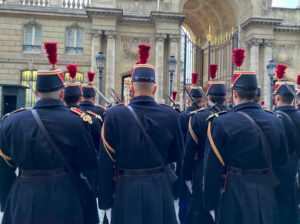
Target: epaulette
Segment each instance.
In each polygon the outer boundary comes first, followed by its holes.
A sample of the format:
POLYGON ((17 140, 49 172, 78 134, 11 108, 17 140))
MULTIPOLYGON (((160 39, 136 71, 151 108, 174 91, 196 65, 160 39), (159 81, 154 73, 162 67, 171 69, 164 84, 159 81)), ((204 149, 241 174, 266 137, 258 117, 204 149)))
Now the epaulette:
POLYGON ((160 105, 167 106, 172 108, 173 107, 169 105, 164 103, 160 103, 160 105))
POLYGON ((203 110, 207 109, 203 107, 197 110, 193 111, 187 115, 191 115, 201 111, 205 111, 203 110))
POLYGON ((10 113, 5 114, 2 118, 1 120, 3 120, 10 115, 16 113, 26 110, 25 108, 21 108, 19 109, 14 111, 10 113))
POLYGON ((119 103, 114 105, 115 106, 122 106, 120 105, 124 106, 126 106, 122 103, 119 103))
POLYGON ((101 105, 99 105, 97 106, 103 109, 104 109, 105 112, 107 108, 101 105))
POLYGON ((95 116, 95 117, 103 122, 103 121, 100 115, 97 114, 93 112, 88 110, 87 113, 91 114, 91 115, 95 116))
POLYGON ((270 113, 276 115, 273 111, 266 109, 262 108, 265 109, 263 110, 270 113))
POLYGON ((228 113, 228 111, 221 111, 217 113, 215 113, 209 116, 206 120, 207 121, 208 121, 213 118, 216 117, 220 117, 218 116, 226 113, 228 113))
POLYGON ((178 107, 174 107, 175 110, 181 113, 183 111, 178 107))
POLYGON ((93 123, 91 118, 90 116, 85 114, 84 112, 77 108, 74 107, 70 108, 71 111, 79 115, 81 119, 82 117, 83 121, 88 122, 90 124, 92 124, 93 123))

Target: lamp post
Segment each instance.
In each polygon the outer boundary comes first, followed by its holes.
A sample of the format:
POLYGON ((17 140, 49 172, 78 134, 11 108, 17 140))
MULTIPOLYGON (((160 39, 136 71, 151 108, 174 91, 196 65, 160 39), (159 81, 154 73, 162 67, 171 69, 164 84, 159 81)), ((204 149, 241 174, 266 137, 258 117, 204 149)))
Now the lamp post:
MULTIPOLYGON (((172 89, 173 73, 175 72, 176 68, 177 62, 174 56, 172 56, 174 55, 170 56, 170 58, 167 63, 168 63, 168 70, 170 73, 170 96, 172 99, 172 89)), ((169 103, 170 105, 170 102, 169 103)))
POLYGON ((269 64, 265 67, 267 67, 268 76, 270 76, 270 110, 274 109, 273 108, 272 99, 272 94, 274 90, 273 89, 273 78, 275 75, 276 64, 275 64, 274 60, 270 60, 269 64))
MULTIPOLYGON (((102 81, 102 70, 104 69, 105 65, 105 61, 106 59, 102 52, 98 52, 100 53, 96 56, 96 63, 97 67, 99 70, 99 90, 101 93, 102 81)), ((101 98, 99 95, 99 105, 101 105, 101 98)))

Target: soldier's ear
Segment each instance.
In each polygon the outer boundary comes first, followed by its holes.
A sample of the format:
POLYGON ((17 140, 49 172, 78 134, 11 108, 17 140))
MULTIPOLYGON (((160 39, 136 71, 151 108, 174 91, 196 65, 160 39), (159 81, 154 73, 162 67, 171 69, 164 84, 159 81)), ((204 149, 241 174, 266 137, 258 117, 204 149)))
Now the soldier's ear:
POLYGON ((62 100, 64 96, 64 89, 62 89, 60 93, 59 98, 60 99, 62 100))
POLYGON ((80 103, 82 100, 82 96, 80 97, 78 102, 80 103))
POLYGON ((95 102, 96 96, 93 97, 93 102, 95 102))
POLYGON ((39 96, 39 95, 37 91, 35 89, 34 93, 35 91, 36 96, 40 97, 39 96))
POLYGON ((134 96, 135 93, 135 90, 133 85, 131 85, 131 89, 134 96))
POLYGON ((155 84, 153 91, 153 93, 151 94, 155 95, 157 88, 157 86, 155 84))

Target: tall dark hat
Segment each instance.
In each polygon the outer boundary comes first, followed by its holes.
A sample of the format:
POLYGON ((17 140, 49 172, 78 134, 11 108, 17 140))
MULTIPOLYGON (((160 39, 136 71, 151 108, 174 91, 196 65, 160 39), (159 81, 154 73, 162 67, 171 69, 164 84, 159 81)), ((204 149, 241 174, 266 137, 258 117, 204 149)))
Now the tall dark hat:
POLYGON ((84 83, 82 86, 83 97, 94 97, 96 94, 95 90, 95 86, 93 82, 94 81, 95 73, 91 72, 87 72, 88 79, 88 83, 84 83))
POLYGON ((293 82, 282 82, 281 80, 284 76, 286 72, 285 71, 288 67, 284 65, 277 65, 276 70, 276 75, 279 81, 275 82, 275 92, 274 90, 273 95, 282 95, 293 96, 291 92, 290 92, 285 84, 286 83, 296 92, 295 87, 293 82))
POLYGON ((196 86, 198 82, 198 80, 199 74, 197 73, 192 73, 192 86, 191 86, 189 91, 193 98, 202 98, 202 95, 198 89, 198 86, 196 86))
POLYGON ((257 93, 256 97, 261 97, 261 86, 258 86, 257 93))
POLYGON ((59 68, 55 68, 55 65, 57 65, 57 43, 44 43, 44 48, 46 51, 49 63, 53 66, 50 68, 41 69, 37 71, 36 90, 39 92, 53 92, 64 88, 65 87, 64 82, 64 78, 62 70, 59 68))
POLYGON ((77 69, 77 65, 75 64, 71 64, 66 66, 67 68, 68 74, 69 72, 69 78, 70 76, 71 80, 72 81, 65 83, 66 87, 64 94, 66 96, 70 96, 81 95, 82 93, 82 89, 81 84, 80 82, 76 82, 75 77, 76 79, 77 69))
POLYGON ((139 50, 139 55, 140 61, 135 64, 137 65, 134 65, 133 70, 131 75, 132 79, 132 82, 150 82, 155 83, 155 71, 154 66, 147 64, 148 59, 150 55, 149 50, 150 52, 151 46, 141 45, 138 46, 139 50))
POLYGON ((212 80, 213 81, 208 81, 207 91, 207 95, 216 96, 226 96, 226 89, 225 82, 223 81, 217 80, 213 80, 217 77, 216 76, 218 65, 216 64, 211 64, 210 67, 210 77, 212 80))
POLYGON ((231 86, 233 90, 250 91, 254 91, 258 89, 258 84, 256 74, 256 72, 252 70, 240 70, 241 65, 242 66, 245 56, 245 51, 247 50, 240 49, 236 49, 238 50, 233 50, 233 54, 234 62, 235 66, 239 68, 233 72, 232 81, 232 86, 231 86))

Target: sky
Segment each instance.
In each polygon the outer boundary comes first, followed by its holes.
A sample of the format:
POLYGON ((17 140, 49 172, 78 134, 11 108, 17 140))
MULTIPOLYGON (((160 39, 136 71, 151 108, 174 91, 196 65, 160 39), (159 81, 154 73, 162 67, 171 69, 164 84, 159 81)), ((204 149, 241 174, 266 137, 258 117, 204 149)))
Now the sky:
POLYGON ((292 8, 296 8, 298 5, 298 0, 273 0, 272 5, 274 7, 279 7, 292 8))

